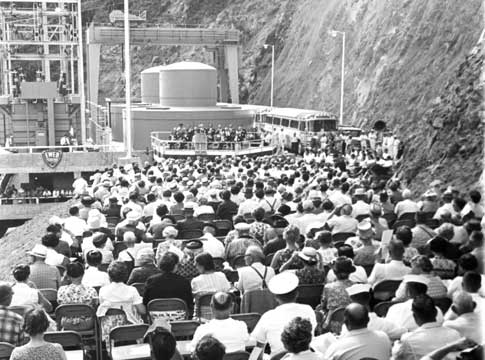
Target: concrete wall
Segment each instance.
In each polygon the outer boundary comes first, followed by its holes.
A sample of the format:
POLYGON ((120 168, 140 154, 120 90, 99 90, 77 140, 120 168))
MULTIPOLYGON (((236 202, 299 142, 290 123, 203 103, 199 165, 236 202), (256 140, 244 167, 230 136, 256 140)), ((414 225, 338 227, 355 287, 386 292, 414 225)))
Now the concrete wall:
POLYGON ((0 173, 59 173, 89 171, 93 171, 100 168, 109 167, 114 163, 118 162, 118 159, 126 155, 121 152, 67 152, 63 154, 61 162, 53 169, 47 166, 43 161, 41 153, 23 154, 0 154, 0 173))
MULTIPOLYGON (((230 123, 234 127, 241 126, 245 128, 251 127, 253 122, 253 113, 246 109, 226 109, 217 107, 207 108, 175 108, 168 110, 152 109, 148 109, 144 107, 135 107, 132 111, 132 120, 133 148, 136 150, 144 150, 150 146, 150 133, 153 131, 171 131, 182 122, 186 127, 193 126, 197 126, 200 124, 216 126, 220 124, 228 127, 230 123)), ((112 113, 111 117, 112 121, 113 141, 123 141, 123 125, 122 106, 112 106, 112 113)))

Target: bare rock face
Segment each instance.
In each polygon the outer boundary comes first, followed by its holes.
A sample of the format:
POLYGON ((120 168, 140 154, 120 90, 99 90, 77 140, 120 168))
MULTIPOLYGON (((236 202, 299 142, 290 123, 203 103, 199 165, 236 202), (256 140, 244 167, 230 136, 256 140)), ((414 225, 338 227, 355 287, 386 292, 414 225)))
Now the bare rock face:
MULTIPOLYGON (((275 105, 327 110, 338 114, 340 93, 341 37, 330 37, 329 30, 346 31, 344 119, 347 123, 370 127, 377 120, 384 120, 406 144, 406 150, 401 175, 421 188, 433 177, 441 177, 464 189, 477 181, 482 162, 462 171, 461 167, 478 159, 473 156, 481 151, 482 141, 469 140, 481 132, 484 108, 480 108, 482 90, 478 83, 477 55, 468 55, 479 39, 482 28, 483 3, 479 0, 460 1, 450 0, 325 0, 142 0, 130 3, 132 12, 147 10, 147 21, 165 26, 196 26, 211 27, 222 26, 239 29, 242 38, 240 76, 240 103, 270 104, 271 50, 262 48, 265 43, 275 45, 275 105)), ((136 52, 132 52, 133 96, 139 96, 139 72, 145 68, 184 59, 212 63, 212 56, 204 48, 179 46, 157 47, 148 43, 136 52)), ((103 47, 100 99, 123 97, 122 47, 103 47)), ((93 20, 106 23, 109 12, 117 7, 117 1, 100 1, 93 20)))

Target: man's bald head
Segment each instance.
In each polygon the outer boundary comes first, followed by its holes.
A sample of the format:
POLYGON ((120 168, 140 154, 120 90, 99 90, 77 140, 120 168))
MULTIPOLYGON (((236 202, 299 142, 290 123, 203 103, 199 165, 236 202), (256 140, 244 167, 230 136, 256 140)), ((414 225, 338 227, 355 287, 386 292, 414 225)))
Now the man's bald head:
POLYGON ((254 245, 250 245, 246 250, 245 255, 247 260, 246 261, 252 263, 250 264, 257 262, 263 262, 265 258, 265 256, 263 252, 260 247, 254 245))
POLYGON ((344 322, 348 330, 354 330, 359 329, 366 328, 369 321, 369 316, 368 311, 366 307, 360 304, 356 303, 351 303, 345 308, 344 313, 344 322))
POLYGON ((476 304, 473 300, 472 296, 468 293, 464 291, 459 291, 454 293, 453 298, 453 310, 456 314, 461 315, 467 313, 471 313, 475 310, 476 304))

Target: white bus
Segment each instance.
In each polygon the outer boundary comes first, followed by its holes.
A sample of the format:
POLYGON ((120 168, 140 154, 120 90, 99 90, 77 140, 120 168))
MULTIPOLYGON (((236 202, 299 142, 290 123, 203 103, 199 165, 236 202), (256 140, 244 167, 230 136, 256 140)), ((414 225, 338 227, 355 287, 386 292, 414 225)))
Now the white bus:
POLYGON ((275 131, 280 133, 282 129, 285 136, 285 147, 290 149, 291 143, 291 139, 295 133, 300 140, 303 146, 308 146, 313 136, 317 136, 324 132, 332 132, 337 131, 337 118, 335 115, 321 111, 290 108, 272 108, 260 113, 258 118, 259 126, 262 130, 273 132, 275 131))

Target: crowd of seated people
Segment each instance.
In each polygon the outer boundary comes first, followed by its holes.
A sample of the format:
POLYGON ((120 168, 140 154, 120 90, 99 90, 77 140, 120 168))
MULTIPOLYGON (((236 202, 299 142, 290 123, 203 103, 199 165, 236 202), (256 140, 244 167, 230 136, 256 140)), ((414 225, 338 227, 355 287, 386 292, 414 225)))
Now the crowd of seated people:
POLYGON ((480 191, 472 189, 466 193, 435 180, 420 194, 414 193, 394 178, 386 183, 370 182, 366 174, 347 171, 346 157, 306 162, 301 157, 265 156, 257 158, 165 159, 162 163, 117 166, 95 173, 89 181, 77 178, 73 186, 78 201, 63 218, 52 217, 33 248, 28 250, 29 264, 20 264, 13 270, 11 283, 0 283, 0 341, 17 346, 11 358, 38 359, 32 349, 39 347, 44 357, 57 358, 60 348, 46 344, 43 337, 45 331, 80 331, 99 323, 99 341, 110 350, 110 334, 114 328, 138 324, 153 324, 150 345, 154 353, 165 359, 193 353, 198 359, 219 359, 230 353, 259 349, 269 358, 285 355, 285 359, 440 359, 467 349, 464 353, 477 355, 483 342, 480 318, 484 310, 483 233, 485 225, 480 191), (55 311, 73 304, 91 307, 96 320, 84 315, 58 317, 55 311), (198 325, 186 339, 179 339, 175 329, 178 321, 191 319, 198 325), (156 308, 157 299, 180 299, 174 308, 156 308), (259 320, 252 323, 243 314, 258 313, 259 320), (28 307, 20 316, 12 307, 28 307))

